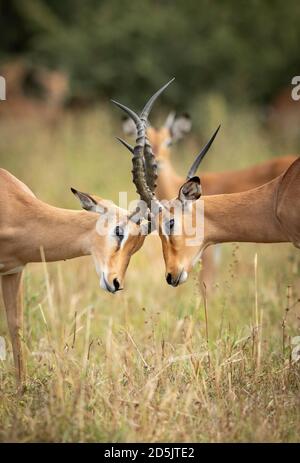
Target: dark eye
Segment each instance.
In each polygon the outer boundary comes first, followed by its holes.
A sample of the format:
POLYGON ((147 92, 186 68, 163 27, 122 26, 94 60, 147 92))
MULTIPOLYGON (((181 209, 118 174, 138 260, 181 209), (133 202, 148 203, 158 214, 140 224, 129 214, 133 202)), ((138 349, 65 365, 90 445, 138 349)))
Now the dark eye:
POLYGON ((121 242, 124 237, 124 231, 122 227, 118 226, 116 226, 115 231, 115 236, 117 236, 118 237, 121 242))
POLYGON ((171 234, 174 229, 175 221, 174 219, 171 219, 168 224, 167 226, 168 232, 168 234, 171 234))

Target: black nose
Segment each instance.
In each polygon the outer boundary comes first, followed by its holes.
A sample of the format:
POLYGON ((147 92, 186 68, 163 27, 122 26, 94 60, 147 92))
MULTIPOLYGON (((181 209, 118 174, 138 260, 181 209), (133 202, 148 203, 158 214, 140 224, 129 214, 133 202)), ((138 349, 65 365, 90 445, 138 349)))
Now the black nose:
POLYGON ((168 272, 166 279, 167 282, 170 286, 172 283, 172 275, 169 273, 168 272))
POLYGON ((114 278, 113 283, 115 290, 118 291, 120 287, 120 284, 117 278, 114 278))

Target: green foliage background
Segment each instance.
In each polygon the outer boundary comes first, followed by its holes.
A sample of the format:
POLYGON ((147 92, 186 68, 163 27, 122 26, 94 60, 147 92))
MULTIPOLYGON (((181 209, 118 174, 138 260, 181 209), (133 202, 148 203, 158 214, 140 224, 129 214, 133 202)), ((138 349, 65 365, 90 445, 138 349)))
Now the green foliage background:
POLYGON ((63 0, 0 0, 0 22, 1 34, 0 59, 18 55, 25 56, 32 62, 66 70, 71 77, 71 93, 73 97, 83 97, 90 100, 109 95, 114 95, 128 103, 143 104, 145 97, 171 77, 176 76, 177 82, 164 97, 163 101, 187 109, 201 93, 212 91, 222 93, 228 101, 265 104, 283 87, 289 86, 292 76, 299 74, 300 4, 298 0, 260 0, 242 1, 228 0, 221 1, 203 0, 63 0))

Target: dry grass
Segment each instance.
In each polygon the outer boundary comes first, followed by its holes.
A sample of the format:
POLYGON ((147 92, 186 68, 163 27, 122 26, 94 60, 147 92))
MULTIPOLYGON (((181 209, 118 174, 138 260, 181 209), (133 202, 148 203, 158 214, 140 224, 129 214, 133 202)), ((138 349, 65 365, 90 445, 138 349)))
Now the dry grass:
MULTIPOLYGON (((164 269, 158 237, 147 238, 144 248, 132 259, 127 276, 125 292, 112 296, 100 291, 91 259, 84 258, 64 263, 28 266, 25 279, 25 341, 29 366, 29 382, 26 392, 21 396, 15 392, 10 346, 3 309, 0 314, 0 335, 4 336, 9 346, 9 355, 6 361, 0 363, 0 441, 116 441, 120 442, 151 441, 239 442, 244 441, 298 441, 300 432, 299 364, 291 360, 291 338, 299 334, 299 253, 290 245, 227 245, 222 247, 222 257, 214 289, 207 299, 207 328, 203 302, 199 296, 196 272, 185 285, 176 289, 168 287, 164 280, 164 269)), ((57 205, 77 208, 77 203, 69 191, 71 186, 117 200, 117 191, 130 190, 130 197, 135 198, 130 182, 130 158, 113 140, 113 135, 121 132, 102 111, 77 118, 66 118, 62 126, 51 130, 36 124, 0 122, 0 166, 7 168, 31 187, 43 199, 57 205)), ((205 167, 221 168, 247 164, 269 157, 273 149, 270 139, 255 123, 255 118, 250 114, 235 118, 227 113, 222 133, 205 167)), ((182 171, 197 148, 193 140, 181 146, 176 158, 177 167, 182 171)), ((210 118, 214 120, 225 109, 214 104, 210 118)), ((208 119, 207 132, 213 128, 208 119)))

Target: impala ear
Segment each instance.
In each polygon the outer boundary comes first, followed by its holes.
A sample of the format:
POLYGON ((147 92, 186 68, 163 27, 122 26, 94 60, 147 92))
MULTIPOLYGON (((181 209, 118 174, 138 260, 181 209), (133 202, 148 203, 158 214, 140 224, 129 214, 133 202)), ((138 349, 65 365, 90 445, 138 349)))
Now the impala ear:
POLYGON ((200 179, 197 175, 188 180, 182 186, 179 191, 178 199, 182 202, 189 201, 195 201, 201 197, 202 191, 200 179))
POLYGON ((95 212, 101 214, 107 212, 107 209, 102 205, 97 202, 93 197, 88 194, 79 191, 73 188, 71 188, 72 193, 78 198, 81 204, 82 208, 88 211, 95 212))
POLYGON ((181 139, 191 131, 192 124, 191 117, 186 113, 183 114, 178 116, 174 118, 174 120, 170 128, 170 130, 172 137, 172 142, 176 142, 181 139))
POLYGON ((126 136, 131 136, 135 138, 136 138, 137 134, 136 126, 133 120, 130 118, 126 116, 125 115, 122 119, 122 127, 123 131, 126 136))

